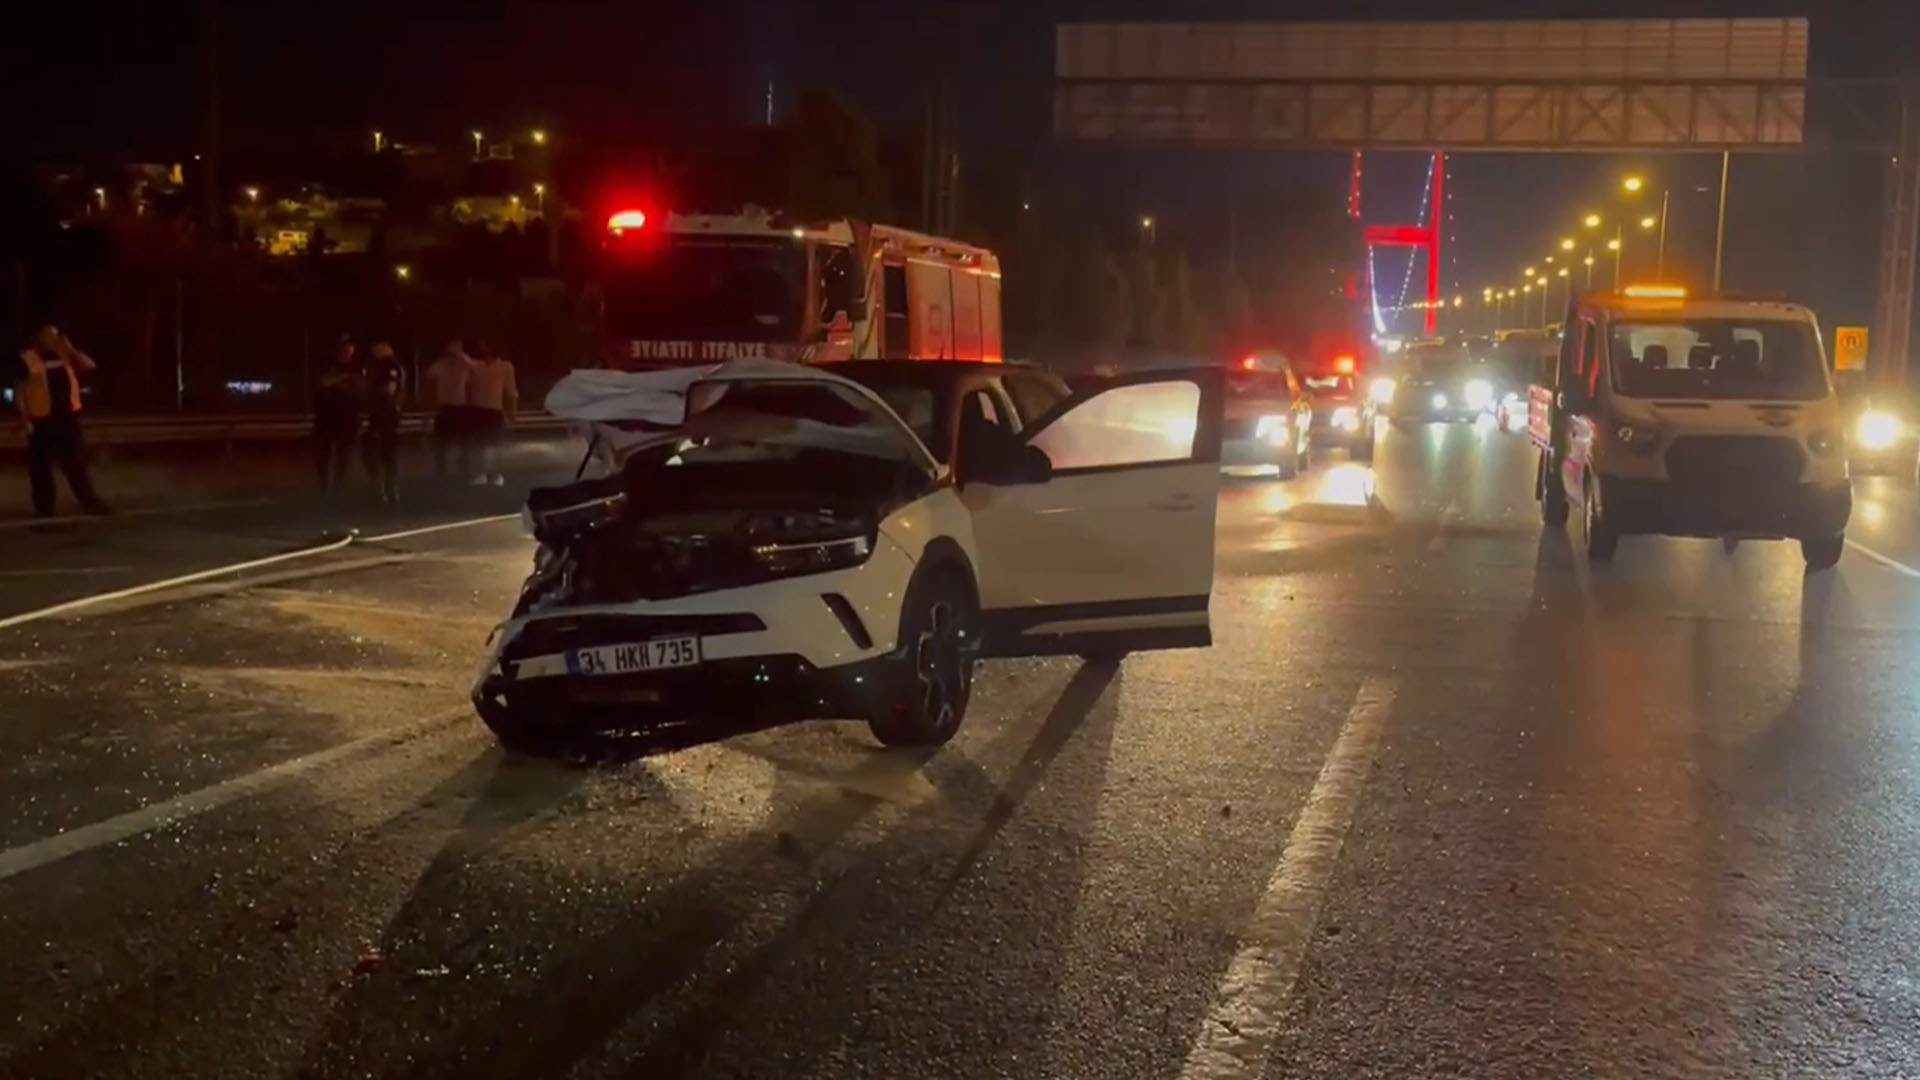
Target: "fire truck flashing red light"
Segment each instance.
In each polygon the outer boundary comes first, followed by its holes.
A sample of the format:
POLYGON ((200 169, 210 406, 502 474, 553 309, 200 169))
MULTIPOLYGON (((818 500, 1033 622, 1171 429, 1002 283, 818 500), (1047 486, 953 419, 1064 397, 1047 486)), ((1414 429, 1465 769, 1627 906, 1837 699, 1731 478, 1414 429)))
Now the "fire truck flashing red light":
POLYGON ((1343 354, 1335 357, 1334 362, 1336 371, 1341 374, 1354 374, 1357 359, 1351 354, 1343 354))
POLYGON ((644 228, 647 223, 647 215, 643 210, 635 209, 618 211, 610 216, 607 223, 607 230, 616 234, 626 231, 644 228))
POLYGON ((1250 355, 1243 358, 1241 362, 1241 366, 1243 370, 1254 370, 1258 365, 1258 357, 1250 355))

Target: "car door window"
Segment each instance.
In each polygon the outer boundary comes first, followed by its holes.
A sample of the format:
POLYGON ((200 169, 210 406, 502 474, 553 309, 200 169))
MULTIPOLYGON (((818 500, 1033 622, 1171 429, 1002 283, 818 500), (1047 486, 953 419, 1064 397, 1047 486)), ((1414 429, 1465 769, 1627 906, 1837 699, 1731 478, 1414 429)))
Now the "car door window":
POLYGON ((965 460, 972 449, 990 440, 1003 446, 1012 444, 1017 435, 1003 404, 983 388, 965 393, 959 404, 958 445, 961 458, 965 460))
POLYGON ((1012 401, 1023 426, 1030 427, 1055 408, 1067 395, 1065 390, 1042 378, 1033 375, 1010 372, 1002 377, 1002 382, 1012 401))
POLYGON ((1086 398, 1050 419, 1033 437, 1031 443, 1046 453, 1056 472, 1190 460, 1195 452, 1201 388, 1189 381, 1158 381, 1118 386, 1086 398))

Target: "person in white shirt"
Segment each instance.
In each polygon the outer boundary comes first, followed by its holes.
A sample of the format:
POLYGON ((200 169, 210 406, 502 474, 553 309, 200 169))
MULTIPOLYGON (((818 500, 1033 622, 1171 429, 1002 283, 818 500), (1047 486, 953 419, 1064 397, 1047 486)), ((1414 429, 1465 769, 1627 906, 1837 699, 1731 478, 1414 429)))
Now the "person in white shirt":
POLYGON ((426 370, 424 382, 428 395, 428 406, 434 409, 433 438, 436 475, 444 479, 448 474, 448 456, 456 456, 462 475, 472 475, 474 468, 472 422, 469 400, 470 383, 475 364, 459 340, 448 343, 447 350, 426 370))
POLYGON ((481 343, 475 350, 478 357, 472 369, 468 387, 468 400, 474 418, 473 427, 480 468, 473 481, 476 486, 491 481, 494 486, 504 486, 505 479, 499 468, 499 451, 507 425, 513 417, 517 404, 517 386, 513 364, 481 343))

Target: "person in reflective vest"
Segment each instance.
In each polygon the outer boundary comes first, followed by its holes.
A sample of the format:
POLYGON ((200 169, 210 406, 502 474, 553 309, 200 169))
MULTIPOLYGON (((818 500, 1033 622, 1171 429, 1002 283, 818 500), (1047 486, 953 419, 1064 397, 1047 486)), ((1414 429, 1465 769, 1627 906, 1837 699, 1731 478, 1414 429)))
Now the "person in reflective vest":
POLYGON ((86 458, 80 418, 83 406, 79 377, 96 369, 95 361, 76 348, 56 327, 46 326, 36 334, 33 344, 12 360, 6 381, 13 387, 15 405, 26 433, 33 508, 38 517, 52 516, 55 509, 54 465, 59 465, 76 500, 90 513, 106 515, 110 511, 93 487, 86 458))

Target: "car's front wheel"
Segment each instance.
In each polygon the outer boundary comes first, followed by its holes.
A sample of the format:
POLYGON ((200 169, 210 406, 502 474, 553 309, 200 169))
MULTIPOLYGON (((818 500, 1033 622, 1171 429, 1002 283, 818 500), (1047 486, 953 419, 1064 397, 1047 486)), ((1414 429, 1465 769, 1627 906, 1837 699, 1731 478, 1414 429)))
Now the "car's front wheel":
POLYGON ((888 747, 936 747, 944 744, 955 735, 967 709, 977 648, 975 606, 969 589, 957 571, 941 568, 915 580, 903 606, 900 637, 888 692, 867 720, 875 738, 888 747))
POLYGON ((1800 544, 1805 562, 1809 571, 1820 571, 1830 569, 1838 563, 1844 550, 1845 540, 1843 535, 1837 536, 1801 540, 1800 544))

